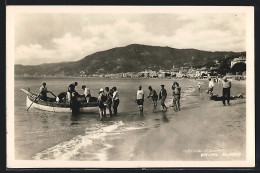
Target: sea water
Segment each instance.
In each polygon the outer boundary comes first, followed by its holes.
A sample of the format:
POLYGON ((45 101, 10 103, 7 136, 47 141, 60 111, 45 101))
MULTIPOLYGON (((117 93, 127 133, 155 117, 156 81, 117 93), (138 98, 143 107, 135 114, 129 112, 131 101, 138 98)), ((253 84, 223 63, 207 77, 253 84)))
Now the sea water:
MULTIPOLYGON (((189 101, 193 91, 198 89, 198 81, 186 79, 111 79, 101 78, 97 79, 91 78, 15 78, 15 96, 14 100, 15 106, 14 122, 15 128, 15 159, 56 160, 108 160, 106 151, 114 147, 113 145, 106 143, 106 139, 114 135, 123 134, 129 131, 147 130, 158 127, 156 121, 162 119, 162 123, 169 123, 172 115, 177 113, 171 109, 163 113, 161 109, 159 100, 158 105, 154 111, 151 99, 146 98, 149 93, 148 86, 152 86, 159 94, 161 84, 164 84, 168 94, 166 104, 169 108, 171 104, 172 94, 171 87, 174 81, 178 81, 182 90, 182 95, 181 102, 183 109, 191 104, 189 101), (118 109, 118 116, 105 118, 103 121, 99 121, 99 117, 98 113, 82 113, 77 115, 73 115, 69 113, 56 113, 39 110, 32 108, 26 111, 26 94, 19 90, 22 88, 26 89, 29 88, 33 92, 38 93, 42 83, 46 81, 48 90, 53 92, 56 95, 67 90, 70 83, 78 82, 76 89, 80 94, 83 94, 82 85, 86 85, 90 89, 92 96, 98 96, 98 92, 100 88, 117 86, 120 99, 120 103, 118 109), (145 96, 144 109, 144 116, 139 115, 139 110, 135 102, 136 93, 140 84, 143 88, 145 96)), ((207 80, 202 87, 207 88, 207 80)))

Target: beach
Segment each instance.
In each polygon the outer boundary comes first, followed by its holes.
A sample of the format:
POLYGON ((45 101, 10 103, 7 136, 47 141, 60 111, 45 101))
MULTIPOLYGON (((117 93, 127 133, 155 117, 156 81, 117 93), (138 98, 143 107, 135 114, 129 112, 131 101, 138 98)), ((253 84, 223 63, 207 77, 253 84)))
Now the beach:
MULTIPOLYGON (((246 98, 233 100, 231 102, 232 106, 223 106, 221 101, 216 101, 208 100, 208 96, 205 92, 206 87, 205 84, 200 95, 196 89, 185 102, 181 111, 179 112, 168 112, 155 118, 150 129, 148 128, 135 131, 130 131, 126 134, 111 138, 107 136, 107 142, 116 147, 110 149, 108 152, 109 160, 123 160, 126 158, 133 161, 144 161, 148 160, 153 161, 172 161, 170 160, 178 161, 182 160, 189 161, 217 161, 240 160, 245 159, 246 141, 246 98)), ((245 92, 245 82, 236 82, 232 94, 236 95, 239 93, 245 92)), ((215 84, 214 91, 220 95, 221 95, 221 87, 215 84)))
MULTIPOLYGON (((55 93, 59 93, 61 87, 76 80, 81 84, 87 84, 91 89, 93 94, 97 93, 100 87, 104 87, 103 84, 105 80, 107 86, 117 86, 120 96, 119 115, 113 117, 107 116, 103 121, 99 121, 99 114, 83 114, 75 115, 60 113, 54 113, 33 109, 26 111, 24 100, 26 96, 18 89, 30 87, 28 85, 34 83, 30 86, 33 91, 38 89, 38 83, 41 83, 42 79, 17 79, 15 89, 17 96, 15 103, 15 151, 17 159, 36 160, 65 160, 88 161, 220 161, 245 160, 246 152, 246 85, 245 81, 236 81, 232 82, 231 95, 233 96, 242 93, 245 97, 241 99, 231 100, 231 106, 223 106, 222 102, 209 100, 206 92, 208 84, 208 80, 180 79, 138 79, 134 80, 130 79, 104 79, 104 81, 97 79, 58 79, 46 78, 45 80, 49 88, 55 93), (162 111, 160 105, 160 101, 158 101, 157 109, 153 109, 152 100, 147 98, 148 92, 148 86, 151 85, 159 94, 160 84, 165 84, 168 94, 166 104, 168 107, 168 111, 162 111), (176 112, 170 106, 172 101, 171 88, 173 81, 179 82, 182 89, 181 98, 181 111, 176 112), (144 111, 144 115, 140 115, 135 99, 137 89, 140 84, 143 86, 145 94, 144 111), (201 93, 198 89, 198 82, 202 82, 201 93)), ((214 92, 220 96, 222 91, 219 84, 215 83, 214 92)))

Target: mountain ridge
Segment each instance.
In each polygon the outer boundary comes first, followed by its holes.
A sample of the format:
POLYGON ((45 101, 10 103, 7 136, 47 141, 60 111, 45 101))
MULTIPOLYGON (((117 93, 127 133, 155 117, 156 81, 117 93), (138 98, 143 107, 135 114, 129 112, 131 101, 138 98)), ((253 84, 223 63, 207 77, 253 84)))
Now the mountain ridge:
POLYGON ((177 67, 188 66, 197 67, 205 65, 216 60, 222 59, 225 57, 237 57, 246 52, 218 51, 207 51, 195 49, 178 49, 169 47, 155 46, 136 44, 132 44, 122 47, 115 47, 107 50, 96 52, 92 54, 88 55, 77 61, 62 62, 52 63, 46 63, 38 65, 32 66, 17 64, 15 66, 15 75, 21 75, 25 74, 32 75, 59 75, 64 76, 77 75, 84 71, 84 74, 107 73, 136 72, 142 71, 148 69, 159 71, 157 70, 161 69, 170 69, 174 66, 177 67))

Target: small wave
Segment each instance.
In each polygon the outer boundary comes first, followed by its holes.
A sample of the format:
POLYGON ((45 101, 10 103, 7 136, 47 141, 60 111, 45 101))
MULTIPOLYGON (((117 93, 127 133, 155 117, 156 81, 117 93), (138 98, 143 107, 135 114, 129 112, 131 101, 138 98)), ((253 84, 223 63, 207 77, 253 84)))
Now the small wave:
MULTIPOLYGON (((117 129, 119 127, 124 125, 125 124, 121 121, 117 121, 119 122, 112 122, 111 121, 109 125, 103 124, 98 124, 95 126, 90 128, 86 128, 85 134, 83 135, 79 135, 73 138, 68 141, 63 142, 57 145, 36 154, 33 158, 33 159, 38 160, 69 160, 74 156, 78 154, 79 154, 81 148, 86 147, 92 145, 95 140, 99 140, 103 141, 105 136, 117 129)), ((106 159, 105 152, 99 152, 95 153, 97 158, 102 160, 106 159)), ((105 145, 104 149, 103 150, 111 147, 112 146, 105 145)))

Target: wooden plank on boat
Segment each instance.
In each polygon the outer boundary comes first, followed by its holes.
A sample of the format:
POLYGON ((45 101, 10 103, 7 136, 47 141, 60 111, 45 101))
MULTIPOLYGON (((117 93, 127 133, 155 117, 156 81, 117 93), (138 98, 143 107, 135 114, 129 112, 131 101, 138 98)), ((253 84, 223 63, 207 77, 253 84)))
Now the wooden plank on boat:
POLYGON ((19 89, 24 92, 28 95, 32 94, 28 91, 24 89, 19 89))

